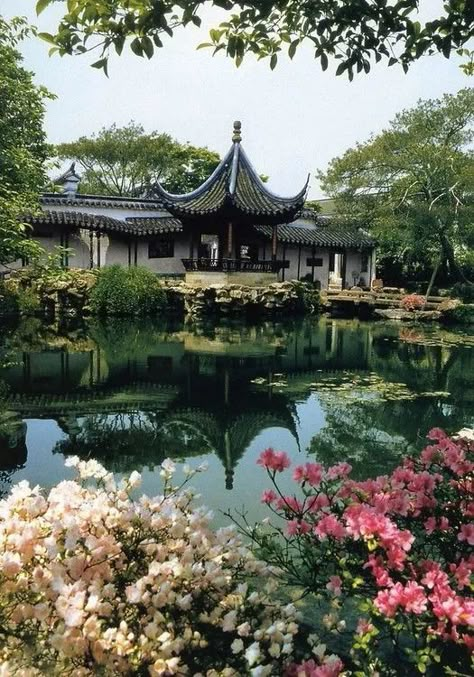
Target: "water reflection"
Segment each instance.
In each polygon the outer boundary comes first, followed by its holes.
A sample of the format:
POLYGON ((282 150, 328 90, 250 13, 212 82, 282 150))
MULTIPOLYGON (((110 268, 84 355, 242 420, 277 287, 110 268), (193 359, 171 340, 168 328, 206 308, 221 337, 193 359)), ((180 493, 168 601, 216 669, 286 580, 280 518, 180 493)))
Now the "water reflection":
POLYGON ((2 412, 0 416, 0 480, 4 485, 14 477, 28 477, 35 482, 42 473, 54 481, 58 472, 54 458, 71 454, 98 459, 116 473, 157 466, 167 455, 179 459, 206 456, 219 459, 227 490, 232 488, 237 466, 240 473, 238 492, 259 485, 253 480, 256 445, 274 443, 287 447, 294 456, 313 455, 328 463, 348 458, 360 475, 377 474, 394 465, 433 424, 454 430, 474 421, 473 352, 470 338, 444 332, 324 318, 283 324, 196 326, 189 327, 150 321, 94 323, 77 329, 47 326, 34 319, 0 332, 1 357, 10 364, 0 372, 2 412))

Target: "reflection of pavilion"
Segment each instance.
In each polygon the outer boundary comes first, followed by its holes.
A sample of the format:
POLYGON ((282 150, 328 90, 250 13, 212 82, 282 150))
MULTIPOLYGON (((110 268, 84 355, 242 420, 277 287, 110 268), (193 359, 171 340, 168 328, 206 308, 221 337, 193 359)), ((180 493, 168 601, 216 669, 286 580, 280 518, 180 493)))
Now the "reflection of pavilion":
MULTIPOLYGON (((55 420, 67 437, 55 447, 62 453, 96 458, 112 469, 125 472, 141 466, 154 467, 166 457, 183 458, 215 452, 225 467, 227 487, 231 486, 235 466, 255 438, 270 427, 284 428, 298 440, 294 402, 308 395, 310 386, 323 373, 376 371, 392 380, 426 378, 426 391, 443 373, 443 358, 439 363, 409 361, 404 347, 390 341, 371 326, 352 322, 320 320, 294 325, 263 325, 235 328, 230 324, 197 331, 166 331, 150 322, 140 325, 113 323, 94 326, 85 350, 82 343, 78 351, 59 349, 24 352, 12 357, 13 366, 2 373, 12 393, 5 404, 19 419, 46 418, 55 420), (287 388, 271 387, 277 373, 285 373, 287 388), (265 377, 261 387, 250 383, 256 377, 265 377)), ((14 468, 26 462, 26 444, 24 426, 16 444, 1 448, 3 467, 14 468)), ((416 350, 431 358, 437 351, 418 346, 416 350)))
POLYGON ((282 340, 257 343, 252 335, 242 342, 180 333, 173 336, 168 335, 163 343, 150 345, 150 354, 117 360, 113 351, 109 354, 99 344, 94 351, 67 354, 63 350, 23 354, 22 366, 14 366, 7 375, 14 392, 8 404, 23 418, 47 418, 55 420, 67 437, 56 445, 55 452, 96 458, 115 471, 129 471, 140 466, 154 467, 166 457, 183 458, 215 452, 225 467, 227 488, 231 488, 235 465, 258 434, 270 427, 282 427, 297 435, 293 407, 285 397, 268 392, 255 391, 250 383, 252 377, 263 372, 272 375, 275 357, 282 340))

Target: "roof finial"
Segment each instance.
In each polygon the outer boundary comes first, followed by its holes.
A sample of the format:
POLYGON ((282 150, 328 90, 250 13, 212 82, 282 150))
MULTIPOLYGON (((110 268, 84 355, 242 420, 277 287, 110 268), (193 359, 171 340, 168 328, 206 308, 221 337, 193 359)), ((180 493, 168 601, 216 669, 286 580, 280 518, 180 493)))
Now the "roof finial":
POLYGON ((240 143, 241 139, 241 122, 239 121, 235 121, 234 120, 232 141, 236 143, 240 143))

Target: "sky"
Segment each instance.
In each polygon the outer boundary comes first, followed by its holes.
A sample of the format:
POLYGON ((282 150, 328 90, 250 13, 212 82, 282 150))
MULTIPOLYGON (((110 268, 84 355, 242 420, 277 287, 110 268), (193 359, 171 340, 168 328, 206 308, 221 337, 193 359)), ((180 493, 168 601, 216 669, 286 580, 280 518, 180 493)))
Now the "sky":
MULTIPOLYGON (((36 38, 25 41, 21 47, 26 66, 35 73, 35 81, 45 86, 58 97, 47 103, 45 125, 49 141, 55 143, 73 140, 115 123, 120 126, 132 120, 143 125, 148 132, 155 130, 168 133, 181 142, 189 142, 224 154, 230 146, 233 120, 241 120, 243 145, 258 172, 269 176, 268 187, 283 196, 298 192, 311 173, 309 199, 324 197, 314 173, 326 168, 331 159, 340 155, 348 148, 385 128, 398 111, 414 106, 419 98, 436 98, 474 84, 459 68, 460 59, 456 56, 448 60, 441 55, 424 58, 414 64, 406 75, 398 65, 388 68, 384 61, 374 66, 368 75, 359 75, 350 83, 344 76, 336 77, 333 65, 324 73, 309 47, 300 49, 292 61, 283 55, 275 71, 271 71, 267 63, 250 57, 237 69, 232 61, 221 55, 212 56, 209 50, 196 50, 197 44, 207 41, 209 28, 218 24, 221 17, 219 9, 206 12, 202 28, 188 27, 176 33, 150 61, 134 56, 125 49, 122 56, 111 58, 108 79, 102 72, 90 67, 91 57, 48 56, 48 46, 36 38)), ((36 17, 34 0, 0 0, 0 13, 6 17, 23 14, 42 31, 54 32, 55 19, 60 13, 60 6, 55 6, 36 17)), ((422 11, 435 11, 441 0, 422 0, 422 11)))

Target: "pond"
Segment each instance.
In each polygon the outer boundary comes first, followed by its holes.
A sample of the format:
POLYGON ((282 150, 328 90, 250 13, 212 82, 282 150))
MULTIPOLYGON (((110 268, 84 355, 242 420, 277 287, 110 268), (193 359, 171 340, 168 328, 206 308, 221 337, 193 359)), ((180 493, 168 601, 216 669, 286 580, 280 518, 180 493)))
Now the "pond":
POLYGON ((403 456, 421 449, 426 432, 435 425, 452 432, 474 423, 474 335, 435 328, 320 318, 281 323, 242 324, 230 323, 191 325, 160 321, 114 320, 73 327, 45 324, 34 318, 0 330, 0 360, 7 365, 0 371, 0 492, 22 479, 47 487, 72 473, 63 464, 68 455, 97 459, 110 470, 120 474, 138 470, 143 474, 143 490, 151 495, 160 491, 159 464, 167 457, 193 465, 208 462, 208 470, 192 479, 204 503, 214 510, 217 524, 227 521, 220 511, 248 509, 252 521, 266 514, 258 499, 268 480, 256 463, 259 453, 269 446, 287 451, 295 462, 317 459, 326 464, 348 459, 358 477, 373 476, 392 469, 403 456))

